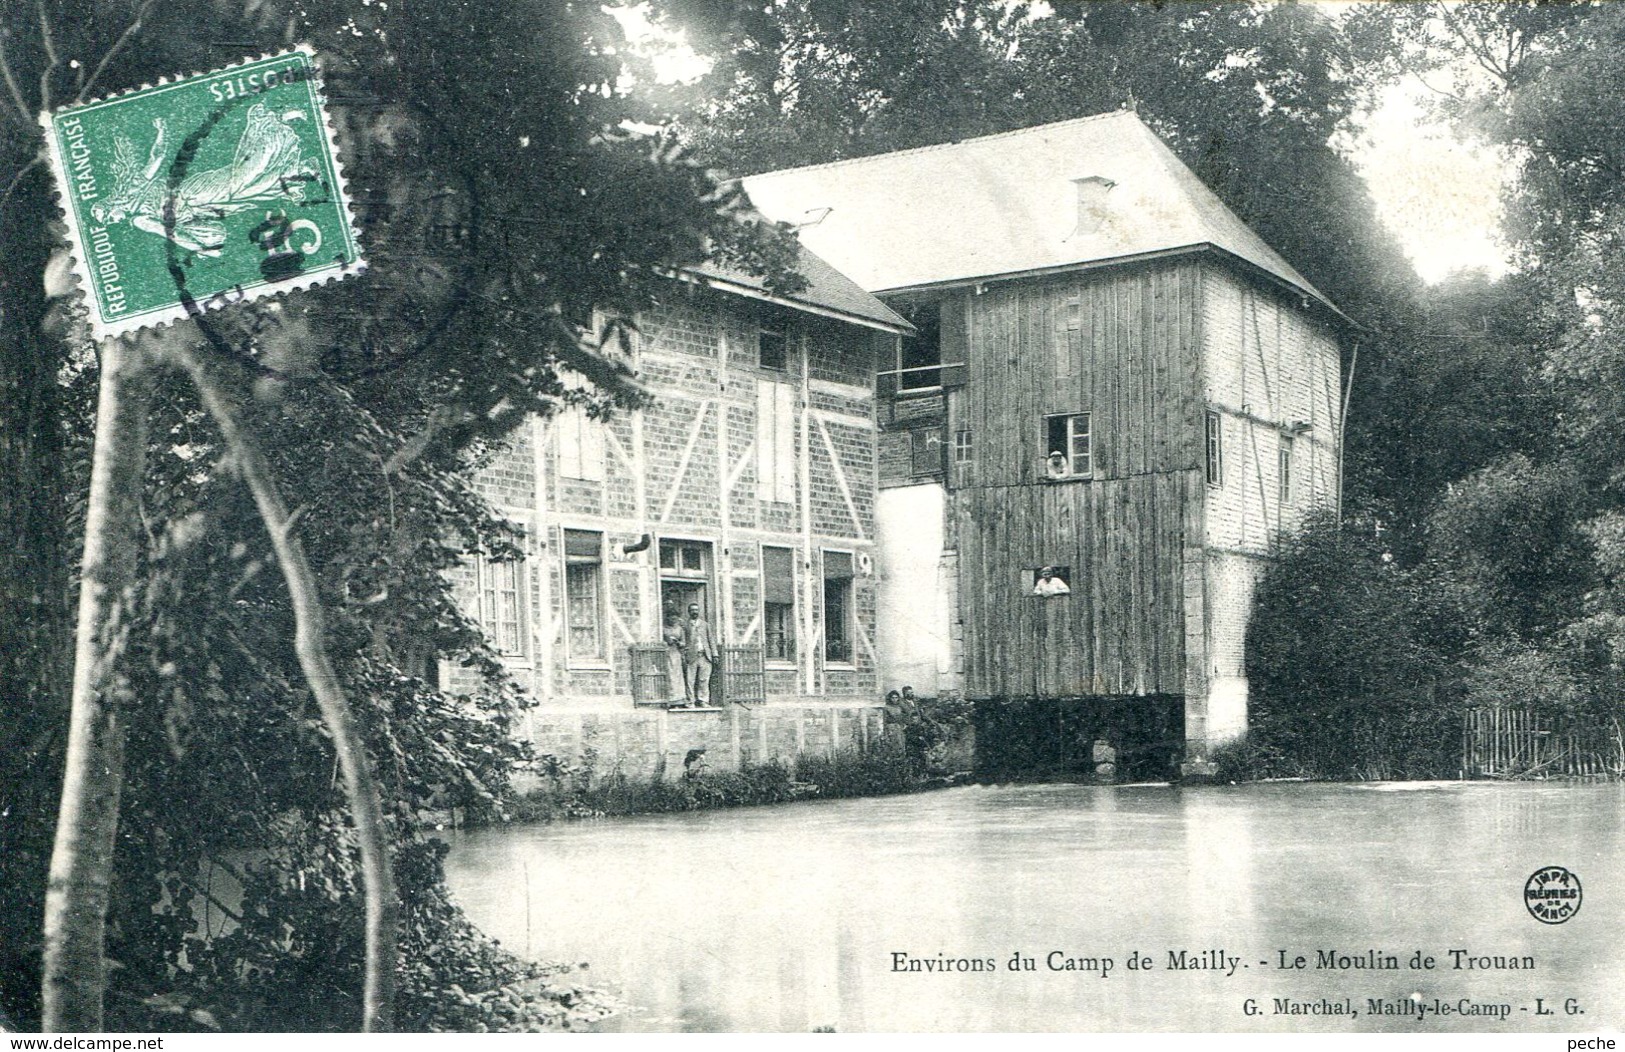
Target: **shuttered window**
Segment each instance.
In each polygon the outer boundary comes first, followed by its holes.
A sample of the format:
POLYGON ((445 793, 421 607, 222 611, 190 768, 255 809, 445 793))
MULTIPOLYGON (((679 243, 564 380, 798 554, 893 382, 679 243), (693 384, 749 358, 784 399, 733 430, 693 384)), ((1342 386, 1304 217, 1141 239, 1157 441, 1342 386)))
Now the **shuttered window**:
POLYGON ((774 662, 791 662, 795 661, 794 580, 794 562, 792 549, 764 546, 762 550, 761 569, 765 659, 774 662))
POLYGON ((597 531, 568 530, 564 530, 566 570, 566 615, 568 631, 568 655, 571 660, 599 662, 605 658, 602 604, 602 534, 597 531))
POLYGON ((824 641, 825 658, 829 663, 850 664, 853 660, 852 631, 851 623, 853 560, 851 553, 846 552, 824 551, 823 555, 824 641))
POLYGON ((795 500, 795 406, 794 387, 786 383, 764 382, 757 386, 757 490, 759 500, 788 503, 795 500))
POLYGON ((590 419, 582 406, 572 406, 561 410, 555 419, 554 429, 558 436, 559 472, 562 477, 592 481, 603 481, 605 477, 605 422, 590 419))

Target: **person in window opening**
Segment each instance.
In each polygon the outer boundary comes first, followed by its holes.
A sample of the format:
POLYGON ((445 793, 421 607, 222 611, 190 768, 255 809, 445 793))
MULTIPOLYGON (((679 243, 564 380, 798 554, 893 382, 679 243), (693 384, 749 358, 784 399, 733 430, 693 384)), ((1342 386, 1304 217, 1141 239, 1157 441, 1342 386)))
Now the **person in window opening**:
POLYGON ((1067 456, 1063 451, 1055 450, 1050 453, 1047 459, 1051 474, 1057 476, 1067 474, 1068 462, 1067 456))
POLYGON ((1070 594, 1070 588, 1066 581, 1056 575, 1054 568, 1050 566, 1045 566, 1040 569, 1032 594, 1039 597, 1052 597, 1070 594))
POLYGON ((699 604, 690 604, 688 608, 689 618, 683 623, 681 640, 684 680, 686 697, 689 704, 699 706, 709 704, 709 684, 713 662, 716 658, 716 651, 709 623, 701 618, 699 604))
POLYGON ((667 649, 668 700, 671 705, 687 704, 688 698, 684 671, 683 648, 683 627, 677 604, 668 602, 664 605, 662 617, 662 639, 667 649))

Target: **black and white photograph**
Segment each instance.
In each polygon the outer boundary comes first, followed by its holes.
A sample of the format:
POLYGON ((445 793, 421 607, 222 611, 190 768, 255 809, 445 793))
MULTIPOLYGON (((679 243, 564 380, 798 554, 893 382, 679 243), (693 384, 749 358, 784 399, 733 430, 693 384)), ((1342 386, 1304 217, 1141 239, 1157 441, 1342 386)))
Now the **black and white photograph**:
POLYGON ((1312 1035, 1315 1039, 1518 1038, 1532 1048, 1613 1049, 1625 1026, 1625 860, 1625 2, 1579 0, 0 0, 0 1026, 9 1049, 58 1048, 28 1034, 122 1034, 140 1051, 186 1035, 387 1033, 1312 1035))

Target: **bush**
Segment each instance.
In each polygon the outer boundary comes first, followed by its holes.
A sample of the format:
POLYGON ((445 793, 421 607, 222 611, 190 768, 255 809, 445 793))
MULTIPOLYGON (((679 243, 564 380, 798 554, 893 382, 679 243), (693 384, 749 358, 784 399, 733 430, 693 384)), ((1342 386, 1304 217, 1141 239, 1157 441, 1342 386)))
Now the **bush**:
MULTIPOLYGON (((805 798, 840 798, 901 793, 921 788, 910 754, 902 747, 880 742, 865 752, 850 749, 829 757, 803 756, 793 770, 777 758, 763 763, 747 763, 733 771, 707 771, 695 779, 630 779, 618 770, 596 778, 589 763, 575 766, 570 776, 551 779, 547 785, 520 796, 508 806, 508 817, 521 821, 551 821, 561 819, 679 812, 702 809, 767 805, 805 798)), ((543 757, 544 769, 555 760, 543 757)))
POLYGON ((1462 702, 1456 692, 1443 686, 1457 676, 1444 626, 1459 633, 1466 616, 1450 610, 1433 578, 1399 568, 1384 548, 1373 524, 1338 525, 1330 515, 1313 518, 1267 568, 1257 590, 1247 636, 1246 662, 1251 691, 1249 740, 1224 758, 1236 771, 1329 778, 1420 778, 1453 776, 1457 771, 1462 702))

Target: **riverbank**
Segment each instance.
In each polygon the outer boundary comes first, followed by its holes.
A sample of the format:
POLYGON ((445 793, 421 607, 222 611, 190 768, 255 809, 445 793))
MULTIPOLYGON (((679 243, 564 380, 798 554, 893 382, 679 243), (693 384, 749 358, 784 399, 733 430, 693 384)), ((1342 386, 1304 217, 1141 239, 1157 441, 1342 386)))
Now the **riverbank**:
POLYGON ((928 771, 922 759, 905 745, 880 741, 865 751, 847 750, 828 756, 802 756, 793 767, 775 758, 763 763, 745 763, 733 770, 716 771, 702 768, 678 779, 630 778, 616 771, 603 776, 586 765, 567 769, 554 762, 546 773, 542 785, 516 798, 507 808, 509 821, 544 822, 571 819, 674 813, 700 810, 761 806, 802 800, 874 797, 931 791, 969 780, 968 772, 928 771))

